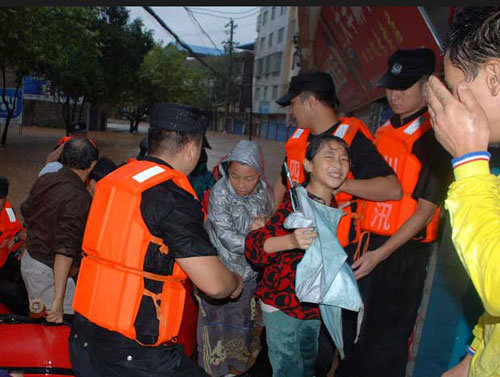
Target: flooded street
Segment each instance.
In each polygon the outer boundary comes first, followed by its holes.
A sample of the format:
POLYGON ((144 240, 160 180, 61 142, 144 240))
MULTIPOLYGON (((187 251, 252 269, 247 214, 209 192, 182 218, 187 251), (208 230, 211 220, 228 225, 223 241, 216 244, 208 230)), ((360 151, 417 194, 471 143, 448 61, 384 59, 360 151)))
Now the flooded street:
MULTIPOLYGON (((53 149, 59 140, 64 134, 64 130, 60 129, 37 127, 24 127, 20 130, 18 125, 10 126, 6 147, 0 151, 0 174, 6 176, 10 182, 9 199, 20 216, 19 207, 21 203, 27 196, 32 185, 36 179, 40 170, 44 166, 46 157, 53 149)), ((136 157, 139 150, 139 143, 147 134, 147 124, 141 124, 139 128, 139 134, 129 134, 128 129, 128 124, 116 123, 110 121, 107 132, 89 132, 89 137, 96 141, 101 156, 109 157, 119 164, 132 157, 136 157)), ((253 138, 262 145, 265 158, 266 175, 270 184, 274 183, 275 179, 279 173, 284 156, 284 143, 265 139, 253 138)), ((213 150, 207 150, 209 159, 208 164, 209 170, 219 161, 222 156, 229 152, 238 141, 249 136, 218 133, 209 131, 207 137, 213 150)))

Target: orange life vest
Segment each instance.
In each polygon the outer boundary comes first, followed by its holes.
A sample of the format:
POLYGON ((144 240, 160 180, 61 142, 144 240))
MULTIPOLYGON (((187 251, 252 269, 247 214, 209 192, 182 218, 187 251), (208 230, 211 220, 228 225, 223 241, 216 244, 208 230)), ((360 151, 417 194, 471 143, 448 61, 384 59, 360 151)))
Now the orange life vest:
MULTIPOLYGON (((411 152, 415 142, 431 129, 428 113, 425 113, 406 125, 395 129, 388 120, 375 134, 375 143, 380 153, 394 170, 402 186, 403 196, 401 200, 396 201, 376 202, 363 200, 361 205, 362 219, 361 224, 362 230, 377 234, 389 236, 394 234, 416 211, 418 203, 412 196, 417 183, 422 166, 417 157, 411 152)), ((438 208, 431 221, 426 228, 425 238, 418 240, 422 242, 430 242, 435 240, 437 236, 440 208, 438 208)))
POLYGON ((22 242, 20 241, 13 241, 17 233, 22 230, 22 226, 17 218, 10 202, 6 200, 4 208, 0 213, 0 268, 4 265, 7 259, 10 252, 14 252, 21 246, 22 242))
MULTIPOLYGON (((285 148, 286 148, 287 164, 292 180, 300 184, 305 181, 305 175, 303 167, 310 131, 309 129, 302 129, 298 128, 292 135, 287 142, 285 148)), ((350 146, 354 138, 358 131, 370 140, 374 140, 367 126, 360 120, 356 118, 347 118, 341 117, 339 126, 332 132, 332 135, 340 137, 350 146)), ((349 238, 351 226, 354 219, 357 219, 357 214, 352 212, 352 205, 343 209, 347 214, 342 217, 338 225, 337 236, 340 243, 344 247, 359 240, 360 230, 359 221, 354 221, 355 231, 355 237, 351 241, 349 238)), ((336 195, 336 200, 339 206, 344 203, 352 200, 352 195, 342 192, 336 195)), ((347 178, 351 179, 355 178, 350 170, 347 178)), ((287 182, 288 188, 290 188, 288 181, 287 182)))
POLYGON ((162 240, 152 235, 145 224, 140 211, 141 193, 148 189, 168 180, 197 197, 186 176, 179 171, 145 160, 134 160, 113 172, 98 182, 86 225, 82 248, 84 252, 73 302, 73 309, 99 326, 119 333, 138 342, 134 325, 141 301, 146 295, 152 300, 156 308, 159 332, 157 342, 149 345, 156 346, 164 342, 175 341, 182 321, 186 291, 184 284, 188 277, 178 264, 174 263, 172 274, 167 276, 143 271, 144 260, 150 242, 159 245, 162 253, 168 253, 168 248, 162 240), (156 294, 145 289, 144 282, 145 278, 163 282, 162 293, 156 294))

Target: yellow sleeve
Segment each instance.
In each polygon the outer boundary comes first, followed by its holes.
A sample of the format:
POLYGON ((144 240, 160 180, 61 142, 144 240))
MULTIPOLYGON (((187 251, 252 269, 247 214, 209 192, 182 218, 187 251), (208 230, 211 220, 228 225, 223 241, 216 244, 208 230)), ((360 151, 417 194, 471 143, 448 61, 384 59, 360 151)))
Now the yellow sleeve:
POLYGON ((484 338, 484 316, 485 315, 481 316, 478 322, 474 328, 473 331, 474 338, 470 346, 472 348, 476 351, 480 348, 484 338))
POLYGON ((480 297, 487 312, 494 316, 500 316, 500 296, 498 292, 500 285, 500 191, 498 178, 490 174, 488 161, 475 161, 457 167, 454 172, 456 180, 450 187, 445 206, 449 210, 452 228, 452 239, 458 254, 468 273, 480 297))

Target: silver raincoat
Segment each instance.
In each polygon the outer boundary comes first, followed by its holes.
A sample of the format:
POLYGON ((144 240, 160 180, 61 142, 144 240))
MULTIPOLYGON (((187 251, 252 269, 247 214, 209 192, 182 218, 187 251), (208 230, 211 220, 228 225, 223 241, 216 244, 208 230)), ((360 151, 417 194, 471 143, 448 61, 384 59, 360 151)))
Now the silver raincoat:
POLYGON ((255 217, 262 216, 268 219, 271 215, 274 201, 273 192, 265 179, 264 170, 264 160, 262 150, 257 142, 241 140, 233 149, 230 155, 223 160, 220 167, 222 178, 211 188, 207 219, 205 226, 213 245, 217 248, 219 257, 223 264, 232 271, 240 274, 245 282, 255 279, 257 274, 247 261, 245 255, 245 238, 250 230, 250 225, 255 217), (235 161, 249 165, 260 175, 260 179, 252 194, 244 197, 236 194, 229 180, 228 169, 231 161, 235 161))

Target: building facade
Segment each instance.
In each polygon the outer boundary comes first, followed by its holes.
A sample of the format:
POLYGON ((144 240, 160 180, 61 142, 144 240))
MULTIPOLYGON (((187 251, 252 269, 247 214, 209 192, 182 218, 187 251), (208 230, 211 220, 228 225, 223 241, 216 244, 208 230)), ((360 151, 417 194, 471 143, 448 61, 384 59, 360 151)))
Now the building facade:
POLYGON ((287 110, 274 102, 278 98, 287 91, 290 78, 300 70, 297 48, 298 40, 298 32, 297 7, 273 6, 261 7, 257 22, 257 28, 258 36, 255 43, 255 59, 253 89, 253 113, 267 114, 273 119, 285 121, 287 110))

